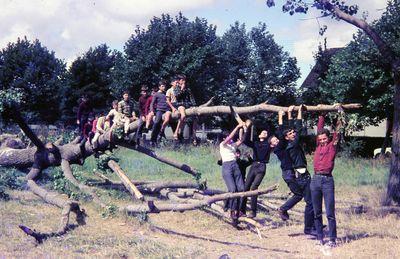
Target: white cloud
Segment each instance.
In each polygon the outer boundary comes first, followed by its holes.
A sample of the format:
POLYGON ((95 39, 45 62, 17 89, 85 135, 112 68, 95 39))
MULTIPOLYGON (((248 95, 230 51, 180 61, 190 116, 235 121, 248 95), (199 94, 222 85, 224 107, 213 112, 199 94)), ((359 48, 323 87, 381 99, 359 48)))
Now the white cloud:
POLYGON ((193 0, 189 1, 173 0, 155 0, 151 1, 129 0, 96 0, 88 1, 72 0, 68 1, 46 0, 33 0, 29 1, 19 0, 0 0, 1 11, 0 16, 0 48, 4 48, 9 42, 15 42, 17 38, 26 36, 31 40, 38 39, 51 50, 55 51, 57 57, 62 58, 69 62, 92 47, 105 43, 114 48, 123 49, 123 45, 134 31, 135 25, 146 26, 153 16, 159 16, 163 13, 170 13, 174 15, 179 12, 210 5, 217 0, 193 0))

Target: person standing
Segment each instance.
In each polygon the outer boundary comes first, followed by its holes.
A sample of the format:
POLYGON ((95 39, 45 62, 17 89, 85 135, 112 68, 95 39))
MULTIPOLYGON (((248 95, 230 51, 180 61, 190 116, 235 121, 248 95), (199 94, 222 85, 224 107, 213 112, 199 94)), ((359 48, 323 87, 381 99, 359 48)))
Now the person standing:
MULTIPOLYGON (((338 133, 342 126, 340 118, 337 121, 336 129, 331 140, 329 130, 324 128, 325 119, 324 115, 320 115, 318 120, 317 129, 317 139, 316 137, 317 144, 314 156, 314 174, 312 178, 310 187, 311 191, 312 201, 314 209, 314 216, 317 238, 320 244, 324 244, 323 240, 324 236, 323 230, 322 209, 322 199, 325 203, 325 209, 328 222, 329 232, 329 240, 326 245, 330 247, 335 247, 336 245, 337 232, 336 227, 335 208, 334 181, 333 177, 334 161, 336 156, 338 143, 340 138, 338 133)), ((339 113, 344 112, 341 106, 337 104, 339 113)))
POLYGON ((83 96, 82 96, 77 112, 77 123, 79 127, 79 131, 82 137, 83 137, 83 130, 84 126, 88 120, 89 115, 92 111, 91 104, 90 106, 89 98, 85 95, 83 96))
MULTIPOLYGON (((239 146, 243 143, 243 140, 239 138, 235 143, 233 139, 236 134, 238 130, 244 126, 243 124, 238 124, 235 128, 230 134, 223 139, 219 146, 220 148, 220 153, 222 161, 222 176, 229 192, 243 192, 244 188, 243 178, 238 165, 236 161, 236 151, 239 146)), ((240 197, 235 199, 230 199, 228 207, 230 208, 231 217, 235 225, 238 223, 237 220, 239 216, 240 202, 240 197)))
MULTIPOLYGON (((249 170, 249 172, 246 178, 244 189, 246 191, 257 190, 263 179, 265 175, 266 171, 266 166, 269 161, 270 157, 270 153, 272 149, 269 142, 267 141, 268 135, 268 130, 262 130, 258 136, 259 140, 257 141, 251 141, 249 131, 246 132, 245 137, 244 144, 253 149, 253 162, 249 170)), ((257 196, 252 196, 250 205, 251 211, 247 215, 247 217, 252 218, 256 217, 257 211, 257 196)), ((247 201, 247 197, 244 197, 242 203, 241 211, 244 213, 246 212, 247 201)), ((246 124, 251 125, 250 120, 246 124)))
POLYGON ((146 103, 150 96, 147 91, 147 86, 142 86, 141 89, 140 96, 138 101, 139 107, 139 121, 136 133, 136 143, 139 143, 140 138, 141 140, 143 128, 145 127, 146 121, 146 103))
POLYGON ((163 132, 166 126, 169 122, 171 114, 171 112, 167 103, 167 99, 165 94, 166 82, 165 80, 161 80, 159 83, 159 90, 153 97, 152 102, 150 106, 150 111, 154 113, 155 115, 155 119, 152 130, 151 137, 151 142, 154 146, 157 142, 157 138, 160 131, 163 132), (162 118, 164 114, 164 121, 162 121, 162 118))

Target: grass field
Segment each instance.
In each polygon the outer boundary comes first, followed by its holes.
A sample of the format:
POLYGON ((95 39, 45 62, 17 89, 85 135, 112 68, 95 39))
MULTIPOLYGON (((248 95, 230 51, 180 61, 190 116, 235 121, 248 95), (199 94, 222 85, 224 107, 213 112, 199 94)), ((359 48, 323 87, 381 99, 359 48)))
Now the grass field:
MULTIPOLYGON (((275 212, 261 213, 258 217, 268 225, 262 231, 264 238, 249 230, 236 230, 222 220, 202 211, 191 211, 183 213, 170 212, 150 215, 146 222, 142 218, 105 212, 84 199, 81 202, 89 215, 87 225, 74 229, 62 237, 52 238, 39 245, 35 245, 31 238, 24 235, 18 228, 18 224, 24 224, 45 231, 54 230, 58 226, 60 210, 43 202, 28 191, 20 190, 6 191, 11 196, 9 201, 0 201, 0 257, 78 257, 185 258, 217 258, 226 253, 232 258, 321 258, 325 257, 344 258, 393 258, 400 257, 400 228, 399 219, 394 215, 381 216, 372 214, 357 215, 345 212, 351 203, 365 204, 373 207, 379 205, 385 191, 388 168, 388 161, 338 157, 334 171, 336 190, 339 247, 326 251, 316 247, 315 242, 303 236, 301 219, 294 218, 285 223, 281 222, 275 212)), ((120 159, 119 163, 132 180, 193 180, 193 177, 136 152, 120 148, 115 153, 120 159)), ((217 148, 210 146, 176 150, 160 149, 158 153, 193 166, 202 173, 202 180, 207 180, 207 187, 225 189, 217 161, 219 157, 217 148)), ((288 189, 281 178, 281 170, 273 155, 265 178, 260 189, 279 182, 278 193, 287 193, 288 189)), ((116 206, 130 202, 129 196, 120 192, 99 190, 102 199, 116 206)), ((93 178, 91 172, 96 169, 96 161, 90 157, 83 167, 75 166, 74 171, 79 179, 93 178)), ((46 182, 47 188, 54 187, 54 183, 46 182)), ((49 176, 58 170, 49 170, 49 176)), ((113 175, 108 173, 109 178, 118 179, 113 175)), ((304 205, 300 204, 297 209, 299 212, 304 205)))

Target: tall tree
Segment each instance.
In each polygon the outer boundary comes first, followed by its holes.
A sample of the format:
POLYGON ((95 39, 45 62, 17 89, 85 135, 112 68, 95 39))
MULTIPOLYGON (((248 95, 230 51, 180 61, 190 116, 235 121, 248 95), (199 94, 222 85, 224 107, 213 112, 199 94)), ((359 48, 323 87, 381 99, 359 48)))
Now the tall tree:
POLYGON ((173 18, 169 14, 164 14, 160 17, 155 17, 150 21, 150 25, 145 29, 138 27, 125 45, 125 51, 129 66, 129 78, 132 82, 134 93, 139 93, 139 88, 141 84, 146 84, 150 85, 155 84, 162 78, 168 79, 172 76, 178 73, 186 74, 188 83, 198 103, 203 102, 208 99, 214 94, 213 91, 220 83, 223 74, 221 69, 220 54, 222 51, 220 41, 215 32, 216 27, 208 24, 207 20, 196 17, 194 21, 189 20, 181 14, 173 18))
POLYGON ((65 85, 65 80, 66 70, 65 63, 61 60, 56 58, 54 52, 50 51, 41 44, 39 40, 30 41, 25 37, 7 45, 8 46, 0 51, 0 94, 4 105, 8 102, 9 106, 14 98, 17 102, 19 107, 24 113, 29 121, 43 121, 52 123, 59 119, 60 115, 59 105, 61 97, 60 93, 65 85))
MULTIPOLYGON (((354 16, 358 10, 358 6, 352 5, 353 6, 346 5, 345 1, 331 0, 315 0, 311 3, 302 0, 296 1, 287 0, 282 7, 282 10, 292 15, 295 13, 307 13, 309 7, 315 8, 321 11, 323 16, 329 16, 346 22, 355 26, 360 29, 373 41, 382 57, 383 64, 391 71, 391 76, 393 80, 394 90, 393 100, 394 104, 393 129, 392 148, 392 156, 390 169, 390 173, 387 190, 387 198, 385 204, 389 204, 393 203, 400 205, 400 116, 400 57, 399 48, 390 44, 385 38, 385 34, 381 34, 364 20, 354 16)), ((400 0, 388 1, 388 7, 382 17, 383 22, 396 27, 399 23, 399 18, 400 0)), ((275 5, 275 0, 267 0, 266 2, 269 7, 275 5)), ((398 33, 392 36, 398 39, 398 33)))
POLYGON ((110 50, 106 43, 93 48, 91 48, 85 53, 72 62, 68 72, 69 89, 66 90, 65 95, 66 98, 63 104, 63 114, 67 120, 73 116, 72 107, 77 106, 78 99, 83 95, 88 95, 93 108, 105 108, 111 102, 112 98, 110 94, 110 90, 112 83, 111 73, 113 68, 115 67, 116 58, 119 54, 115 51, 110 50))

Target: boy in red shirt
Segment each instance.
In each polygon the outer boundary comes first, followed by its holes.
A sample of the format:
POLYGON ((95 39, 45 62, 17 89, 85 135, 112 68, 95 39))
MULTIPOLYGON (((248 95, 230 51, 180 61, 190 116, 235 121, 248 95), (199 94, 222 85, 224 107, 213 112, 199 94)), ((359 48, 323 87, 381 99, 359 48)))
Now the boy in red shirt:
MULTIPOLYGON (((330 139, 330 131, 324 128, 325 117, 321 115, 319 117, 317 129, 317 146, 314 155, 314 174, 311 181, 310 187, 312 200, 314 211, 314 220, 317 233, 317 238, 320 244, 323 244, 323 238, 322 205, 323 198, 325 202, 325 208, 328 221, 330 241, 326 245, 330 247, 336 246, 336 241, 337 235, 336 228, 335 209, 334 186, 334 181, 332 173, 334 166, 334 162, 337 151, 337 145, 339 141, 339 136, 338 132, 340 131, 342 125, 340 119, 337 120, 336 130, 333 134, 332 139, 330 139)), ((339 114, 343 112, 342 106, 337 105, 339 114)))

